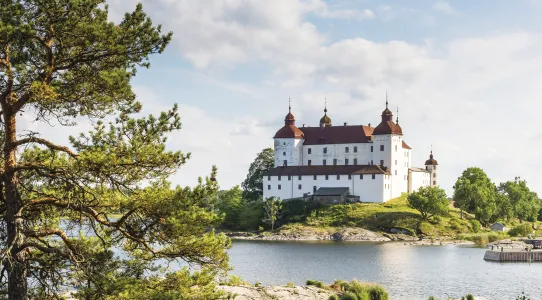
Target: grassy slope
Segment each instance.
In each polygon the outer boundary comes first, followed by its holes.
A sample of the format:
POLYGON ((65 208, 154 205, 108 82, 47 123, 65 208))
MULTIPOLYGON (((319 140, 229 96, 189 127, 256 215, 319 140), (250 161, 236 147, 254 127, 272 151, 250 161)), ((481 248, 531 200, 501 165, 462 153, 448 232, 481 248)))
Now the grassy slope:
POLYGON ((451 239, 471 232, 471 223, 467 220, 473 217, 464 213, 464 220, 459 218, 459 212, 456 208, 451 208, 449 216, 441 217, 439 222, 420 222, 420 215, 416 210, 409 208, 407 204, 406 195, 389 201, 385 203, 362 203, 338 205, 332 205, 321 209, 307 218, 306 222, 300 223, 286 224, 281 227, 281 231, 314 230, 326 230, 334 228, 351 227, 359 227, 378 232, 388 232, 393 228, 397 228, 406 229, 417 235, 436 237, 451 239))

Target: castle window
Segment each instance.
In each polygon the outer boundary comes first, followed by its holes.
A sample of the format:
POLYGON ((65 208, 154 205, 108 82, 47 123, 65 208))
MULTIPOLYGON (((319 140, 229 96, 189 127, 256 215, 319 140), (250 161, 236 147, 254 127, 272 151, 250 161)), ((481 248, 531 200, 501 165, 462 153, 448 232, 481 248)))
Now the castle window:
POLYGON ((313 193, 315 193, 317 189, 317 187, 315 186, 313 186, 313 193))
POLYGON ((278 188, 278 190, 281 190, 281 185, 279 183, 278 188))
POLYGON ((354 165, 357 165, 357 159, 355 158, 353 162, 354 165))
POLYGON ((317 180, 317 175, 314 175, 313 178, 315 180, 317 180))
POLYGON ((312 163, 311 160, 308 160, 308 164, 310 167, 312 163))
POLYGON ((395 165, 397 165, 397 160, 395 160, 395 165))
POLYGON ((376 175, 374 174, 372 174, 372 179, 375 179, 376 177, 376 175))
POLYGON ((435 166, 437 165, 433 166, 433 170, 436 170, 437 166, 435 166))
POLYGON ((397 145, 395 145, 395 152, 397 152, 397 145))
POLYGON ((371 146, 370 150, 371 148, 371 152, 373 152, 373 146, 371 146))
POLYGON ((433 173, 433 178, 437 177, 436 176, 436 173, 433 173))
POLYGON ((350 181, 352 178, 352 177, 349 173, 348 178, 350 181))
POLYGON ((325 175, 325 180, 328 180, 329 179, 329 175, 325 175))
POLYGON ((268 176, 268 181, 271 181, 271 176, 268 176))
POLYGON ((380 151, 384 151, 384 145, 380 145, 380 151))
POLYGON ((285 141, 284 143, 283 141, 283 145, 286 145, 285 141))
POLYGON ((337 180, 340 180, 340 175, 337 175, 337 180))
POLYGON ((286 156, 286 152, 283 152, 283 156, 286 156))
POLYGON ((298 186, 299 191, 300 190, 302 189, 302 185, 300 183, 298 186))
POLYGON ((281 181, 281 176, 279 174, 278 179, 278 181, 281 181))
POLYGON ((345 159, 345 165, 348 165, 349 161, 348 159, 345 159))
POLYGON ((326 159, 323 160, 323 165, 326 166, 326 159))
POLYGON ((436 185, 436 181, 433 181, 433 185, 436 185))
POLYGON ((384 166, 384 160, 380 160, 380 166, 384 166))
POLYGON ((333 159, 333 165, 337 165, 337 159, 333 159))
POLYGON ((302 180, 302 176, 300 174, 298 177, 298 180, 302 180))
POLYGON ((406 177, 408 176, 404 175, 404 180, 408 179, 406 177))
POLYGON ((358 148, 356 147, 358 146, 354 146, 354 150, 353 148, 355 154, 356 153, 357 153, 358 148))
POLYGON ((397 170, 395 170, 395 175, 397 175, 397 170))
POLYGON ((312 149, 310 148, 308 148, 308 154, 311 154, 312 153, 312 149))
POLYGON ((360 180, 363 180, 363 174, 360 174, 360 180))
POLYGON ((326 154, 327 154, 327 147, 324 147, 323 149, 323 153, 326 154))
POLYGON ((284 160, 283 162, 283 166, 287 166, 287 160, 284 160))
POLYGON ((349 147, 345 147, 345 153, 349 153, 349 147))
POLYGON ((271 185, 268 185, 268 190, 272 189, 271 188, 271 185))
POLYGON ((291 180, 291 175, 288 175, 288 180, 291 180))

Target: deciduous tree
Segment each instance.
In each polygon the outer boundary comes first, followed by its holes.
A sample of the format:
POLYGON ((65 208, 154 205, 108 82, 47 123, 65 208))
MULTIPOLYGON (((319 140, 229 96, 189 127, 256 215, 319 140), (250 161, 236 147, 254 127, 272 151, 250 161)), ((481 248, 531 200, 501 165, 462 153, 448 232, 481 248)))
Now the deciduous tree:
POLYGON ((418 191, 411 193, 407 198, 409 206, 419 211, 423 220, 427 220, 434 216, 442 216, 447 214, 450 205, 444 190, 438 187, 420 187, 418 191))
POLYGON ((517 176, 514 181, 510 181, 499 184, 499 190, 508 200, 512 215, 514 217, 518 218, 521 222, 524 220, 534 221, 537 219, 537 215, 540 209, 540 200, 535 192, 532 192, 528 187, 525 180, 522 180, 517 176))
MULTIPOLYGON (((10 300, 28 299, 30 294, 49 299, 58 298, 58 293, 69 284, 70 274, 93 273, 88 267, 96 258, 94 251, 79 231, 92 234, 103 251, 116 247, 123 250, 126 255, 142 261, 180 259, 216 270, 227 269, 227 257, 224 248, 229 246, 229 239, 207 230, 220 220, 211 210, 212 200, 216 198, 217 184, 211 179, 201 180, 196 188, 171 188, 165 179, 177 170, 189 156, 178 151, 169 151, 165 149, 166 135, 181 128, 176 106, 160 115, 136 119, 131 115, 141 110, 129 83, 139 68, 149 66, 148 55, 162 52, 171 39, 171 33, 162 34, 160 27, 152 24, 139 5, 118 24, 110 22, 104 0, 0 0, 0 142, 3 151, 0 160, 0 260, 3 268, 0 275, 0 289, 5 289, 10 300), (92 131, 70 138, 70 144, 58 144, 37 132, 23 131, 18 121, 32 119, 36 128, 74 126, 81 120, 91 120, 95 125, 92 131), (108 213, 123 208, 123 214, 115 219, 108 217, 108 213), (116 121, 106 124, 103 119, 117 115, 116 121)), ((180 275, 171 275, 172 282, 180 275)))
POLYGON ((264 202, 264 207, 265 215, 263 221, 266 223, 271 225, 271 230, 274 230, 274 227, 275 223, 279 216, 279 214, 282 208, 282 201, 277 197, 269 197, 271 198, 267 198, 264 202))
POLYGON ((246 178, 242 184, 242 187, 244 191, 244 198, 249 201, 255 201, 263 197, 263 179, 264 173, 270 169, 274 166, 274 150, 270 148, 265 148, 262 152, 258 153, 257 157, 251 164, 246 178))
POLYGON ((470 167, 463 172, 454 185, 454 197, 455 206, 461 209, 461 217, 464 210, 474 214, 479 221, 484 225, 488 224, 494 219, 497 214, 496 186, 489 178, 482 169, 475 167, 470 167))

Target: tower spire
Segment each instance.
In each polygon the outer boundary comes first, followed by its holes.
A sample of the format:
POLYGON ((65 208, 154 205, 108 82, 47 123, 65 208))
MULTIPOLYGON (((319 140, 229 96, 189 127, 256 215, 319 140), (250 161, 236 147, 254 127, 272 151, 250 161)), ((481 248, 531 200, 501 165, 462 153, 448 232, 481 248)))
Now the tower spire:
POLYGON ((399 109, 397 105, 397 111, 396 122, 398 126, 399 124, 399 118, 398 120, 399 109))
POLYGON ((386 110, 388 107, 388 94, 386 89, 386 110))
POLYGON ((325 97, 325 107, 324 112, 327 113, 327 97, 325 97))
POLYGON ((291 114, 291 99, 289 95, 289 111, 291 114))

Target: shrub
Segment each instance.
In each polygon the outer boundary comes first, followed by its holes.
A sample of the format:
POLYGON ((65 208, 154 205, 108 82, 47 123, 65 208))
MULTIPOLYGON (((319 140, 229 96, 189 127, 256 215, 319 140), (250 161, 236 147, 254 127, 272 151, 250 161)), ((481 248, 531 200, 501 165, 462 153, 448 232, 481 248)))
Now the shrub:
POLYGON ((239 223, 241 229, 246 230, 253 230, 258 229, 258 227, 262 225, 261 221, 264 215, 263 204, 261 200, 257 200, 259 201, 248 202, 244 205, 243 209, 240 214, 239 223))
POLYGON ((526 236, 532 233, 533 231, 531 224, 526 223, 521 225, 520 225, 513 228, 509 230, 508 234, 511 236, 526 236))
POLYGON ((336 295, 332 295, 327 299, 330 300, 340 300, 340 297, 339 296, 335 294, 336 295))
POLYGON ((359 299, 355 293, 351 292, 345 292, 340 299, 343 300, 359 300, 359 299))
POLYGON ((481 223, 477 220, 474 219, 470 220, 472 232, 477 233, 479 232, 481 228, 481 223))
POLYGON ((428 300, 437 300, 432 296, 430 296, 428 300))
POLYGON ((287 287, 291 288, 295 287, 294 283, 290 282, 288 282, 287 285, 287 287))
POLYGON ((462 297, 462 300, 474 300, 474 297, 470 294, 468 294, 464 297, 462 297))
POLYGON ((319 288, 325 288, 325 285, 320 281, 314 280, 310 280, 310 279, 306 281, 306 285, 309 286, 315 286, 319 288))

